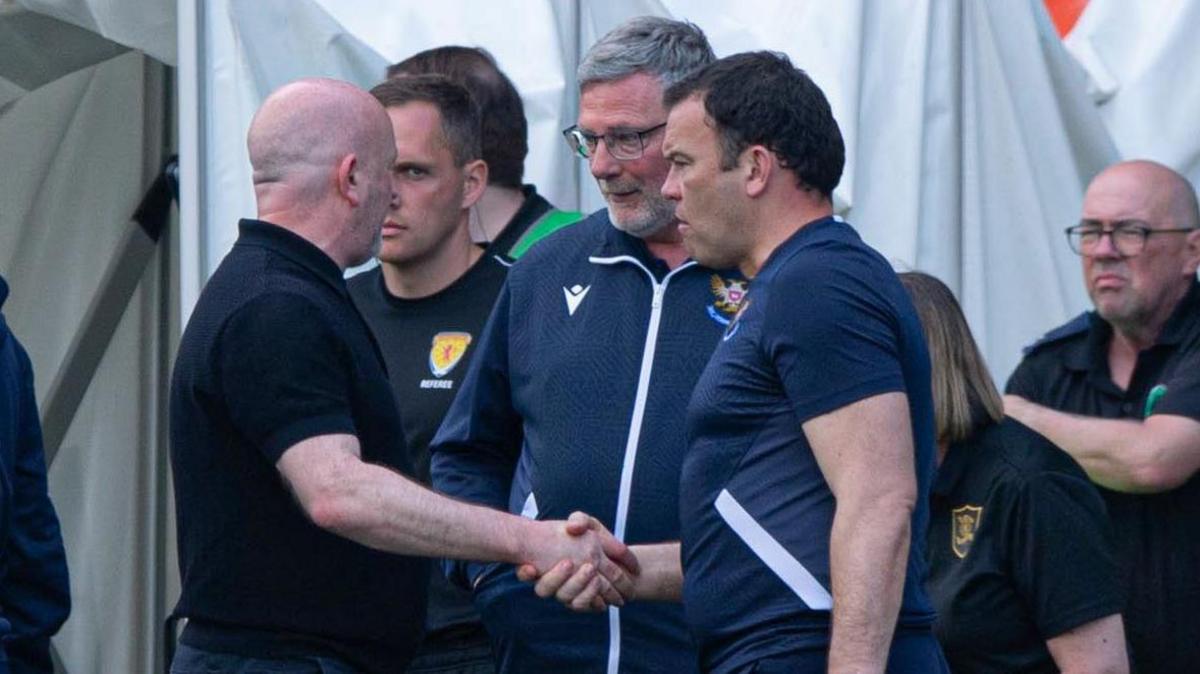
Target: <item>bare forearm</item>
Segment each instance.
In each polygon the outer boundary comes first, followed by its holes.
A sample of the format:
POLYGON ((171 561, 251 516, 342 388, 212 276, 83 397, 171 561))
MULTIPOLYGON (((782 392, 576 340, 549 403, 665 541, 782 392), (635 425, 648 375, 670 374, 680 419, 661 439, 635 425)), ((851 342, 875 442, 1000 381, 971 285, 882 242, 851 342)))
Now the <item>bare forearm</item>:
POLYGON ((911 508, 881 500, 856 507, 839 503, 831 531, 830 552, 833 598, 833 623, 829 662, 829 672, 883 672, 901 603, 911 531, 911 508))
POLYGON ((1108 419, 1081 416, 1059 411, 1011 395, 1005 397, 1005 412, 1045 437, 1072 456, 1094 482, 1113 490, 1134 493, 1161 491, 1163 486, 1153 474, 1156 457, 1153 445, 1141 422, 1127 419, 1108 419))
POLYGON ((683 579, 680 554, 680 544, 676 542, 630 546, 641 566, 641 573, 634 578, 634 599, 642 601, 665 601, 676 602, 681 601, 683 579))
POLYGON ((506 513, 457 501, 435 493, 384 467, 355 461, 345 463, 344 473, 306 507, 315 524, 372 548, 400 554, 518 563, 524 561, 519 543, 527 538, 524 526, 532 523, 506 513))

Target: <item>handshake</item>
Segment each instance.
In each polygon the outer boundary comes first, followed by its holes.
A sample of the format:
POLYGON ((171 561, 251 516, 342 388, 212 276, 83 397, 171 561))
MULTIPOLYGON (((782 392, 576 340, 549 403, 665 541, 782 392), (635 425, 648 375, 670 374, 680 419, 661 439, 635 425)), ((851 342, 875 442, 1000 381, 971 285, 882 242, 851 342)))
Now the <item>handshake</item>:
POLYGON ((619 541, 595 518, 581 512, 575 512, 565 521, 539 523, 538 534, 523 543, 523 562, 516 568, 519 580, 535 583, 535 593, 542 598, 554 597, 571 609, 582 612, 604 611, 608 606, 621 606, 633 599, 677 600, 682 580, 679 564, 679 545, 674 543, 630 547, 619 541))

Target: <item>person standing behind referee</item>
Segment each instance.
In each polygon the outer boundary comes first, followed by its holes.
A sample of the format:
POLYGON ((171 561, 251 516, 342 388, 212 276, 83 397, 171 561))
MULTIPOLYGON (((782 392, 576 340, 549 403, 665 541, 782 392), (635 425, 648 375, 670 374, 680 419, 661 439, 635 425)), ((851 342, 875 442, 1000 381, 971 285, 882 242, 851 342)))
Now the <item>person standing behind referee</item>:
POLYGON ((927 587, 939 615, 935 630, 953 672, 1005 674, 1009 672, 1119 674, 1129 671, 1111 532, 1101 498, 1077 464, 1067 454, 1024 425, 1003 415, 1002 402, 951 290, 934 277, 910 271, 899 275, 919 314, 930 350, 939 465, 931 496, 931 518, 926 550, 930 571, 927 587))

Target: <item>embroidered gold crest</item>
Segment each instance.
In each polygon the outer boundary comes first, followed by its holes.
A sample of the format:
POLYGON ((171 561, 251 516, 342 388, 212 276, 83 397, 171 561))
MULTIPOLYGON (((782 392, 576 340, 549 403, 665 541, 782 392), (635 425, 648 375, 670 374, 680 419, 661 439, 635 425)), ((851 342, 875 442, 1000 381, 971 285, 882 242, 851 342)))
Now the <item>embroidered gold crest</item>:
POLYGON ((952 510, 952 539, 951 544, 952 550, 959 559, 966 557, 972 544, 980 524, 983 508, 979 506, 965 505, 952 510))
POLYGON ((714 273, 710 278, 710 287, 715 300, 707 309, 709 316, 720 325, 728 326, 732 317, 737 313, 740 305, 746 294, 748 282, 743 279, 725 279, 714 273))
POLYGON ((710 286, 716 299, 714 306, 725 314, 731 315, 736 312, 746 290, 747 282, 741 279, 724 279, 714 273, 710 279, 710 286))
POLYGON ((473 337, 467 332, 440 332, 433 337, 429 359, 429 363, 432 374, 437 377, 442 377, 449 373, 458 363, 462 359, 473 337))

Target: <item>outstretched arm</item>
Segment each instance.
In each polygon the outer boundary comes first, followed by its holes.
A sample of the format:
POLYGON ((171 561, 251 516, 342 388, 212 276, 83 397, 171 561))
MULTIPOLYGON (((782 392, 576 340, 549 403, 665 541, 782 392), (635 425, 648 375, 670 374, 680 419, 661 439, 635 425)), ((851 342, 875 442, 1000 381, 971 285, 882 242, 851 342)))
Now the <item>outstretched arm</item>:
POLYGON ((309 438, 287 449, 276 464, 305 512, 316 525, 368 546, 393 553, 529 564, 543 574, 564 558, 578 565, 591 564, 600 572, 599 590, 606 601, 620 604, 622 595, 633 591, 629 573, 637 571, 637 561, 629 549, 606 532, 567 534, 566 523, 529 520, 485 507, 467 504, 432 492, 389 469, 361 461, 357 439, 353 435, 339 434, 309 438))
POLYGON ((1045 437, 1074 457, 1094 482, 1112 490, 1131 493, 1153 493, 1171 490, 1183 484, 1200 469, 1200 421, 1188 417, 1171 414, 1155 414, 1141 421, 1126 419, 1105 419, 1065 413, 1034 403, 1015 395, 1005 395, 1004 400, 1006 413, 1045 437))

